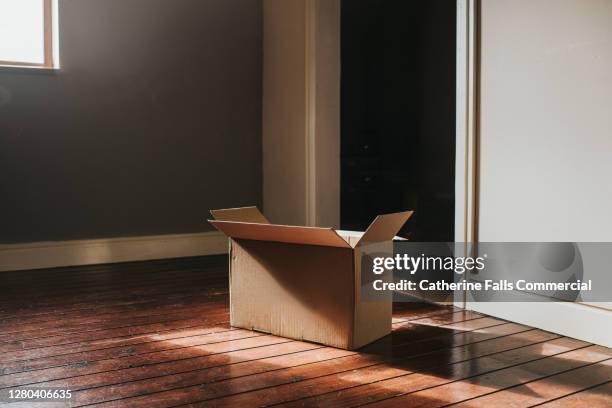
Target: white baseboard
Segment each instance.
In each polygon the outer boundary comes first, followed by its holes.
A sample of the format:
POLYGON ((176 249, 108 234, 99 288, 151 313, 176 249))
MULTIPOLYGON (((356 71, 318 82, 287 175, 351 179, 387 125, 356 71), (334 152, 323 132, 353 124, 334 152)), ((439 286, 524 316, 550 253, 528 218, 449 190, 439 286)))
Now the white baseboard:
POLYGON ((608 347, 612 347, 612 326, 610 322, 612 318, 612 311, 580 303, 560 302, 480 302, 468 302, 465 308, 518 323, 526 325, 608 347))
POLYGON ((0 245, 0 272, 44 268, 109 263, 208 255, 228 253, 227 237, 215 231, 201 233, 181 234, 83 240, 0 245))

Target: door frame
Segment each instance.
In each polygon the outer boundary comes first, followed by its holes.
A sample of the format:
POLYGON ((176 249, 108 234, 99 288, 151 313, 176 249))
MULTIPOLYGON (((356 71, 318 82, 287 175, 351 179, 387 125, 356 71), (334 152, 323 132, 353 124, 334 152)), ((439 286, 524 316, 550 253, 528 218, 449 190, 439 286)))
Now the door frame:
MULTIPOLYGON (((455 168, 455 243, 474 243, 478 241, 479 160, 478 151, 480 130, 479 125, 479 113, 480 93, 479 88, 480 54, 479 18, 480 0, 457 0, 456 49, 456 135, 455 168)), ((455 293, 454 300, 454 305, 461 308, 466 308, 466 292, 455 293)), ((468 246, 462 247, 465 252, 468 246)), ((472 254, 464 253, 464 257, 472 254)))

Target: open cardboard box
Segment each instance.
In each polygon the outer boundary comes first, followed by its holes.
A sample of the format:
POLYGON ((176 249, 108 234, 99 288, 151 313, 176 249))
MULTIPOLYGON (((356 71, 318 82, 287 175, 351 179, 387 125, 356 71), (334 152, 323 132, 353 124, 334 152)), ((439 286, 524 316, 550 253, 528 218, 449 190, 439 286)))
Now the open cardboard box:
POLYGON ((364 233, 337 230, 326 228, 279 225, 271 224, 256 207, 211 210, 214 220, 208 221, 230 239, 230 318, 232 326, 250 329, 290 338, 314 342, 345 349, 356 349, 391 333, 392 309, 391 295, 367 302, 361 298, 362 260, 366 247, 374 245, 379 255, 382 247, 388 256, 392 256, 392 240, 413 212, 409 211, 378 216, 364 233))

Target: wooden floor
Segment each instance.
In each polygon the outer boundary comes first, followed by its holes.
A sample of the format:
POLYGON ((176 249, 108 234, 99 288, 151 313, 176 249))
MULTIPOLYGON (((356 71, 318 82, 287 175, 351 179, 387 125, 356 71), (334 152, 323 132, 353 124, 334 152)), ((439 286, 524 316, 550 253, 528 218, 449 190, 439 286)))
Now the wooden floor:
MULTIPOLYGON (((0 393, 23 387, 70 388, 74 396, 69 406, 124 407, 226 406, 235 407, 265 406, 306 407, 318 406, 427 407, 454 405, 464 407, 530 406, 561 407, 612 407, 612 350, 475 313, 423 304, 396 304, 392 335, 355 353, 230 327, 228 321, 227 267, 225 257, 202 258, 21 272, 0 273, 0 393)), ((68 406, 63 403, 43 403, 22 402, 7 407, 68 406)))

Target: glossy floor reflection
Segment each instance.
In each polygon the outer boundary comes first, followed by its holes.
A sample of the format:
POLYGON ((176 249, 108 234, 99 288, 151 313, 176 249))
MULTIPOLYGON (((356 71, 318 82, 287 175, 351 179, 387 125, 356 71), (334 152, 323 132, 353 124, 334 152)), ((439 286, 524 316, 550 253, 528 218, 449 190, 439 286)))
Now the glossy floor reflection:
MULTIPOLYGON (((353 406, 436 407, 456 404, 467 407, 513 406, 588 407, 611 406, 612 350, 476 313, 427 304, 407 303, 395 305, 392 334, 356 352, 342 350, 230 327, 228 321, 227 266, 225 257, 198 258, 8 273, 0 274, 3 295, 0 301, 0 389, 6 391, 24 386, 70 388, 75 396, 70 403, 43 403, 40 407, 83 406, 117 407, 238 406, 348 407, 353 406)), ((38 405, 28 402, 8 405, 30 407, 38 405)))

